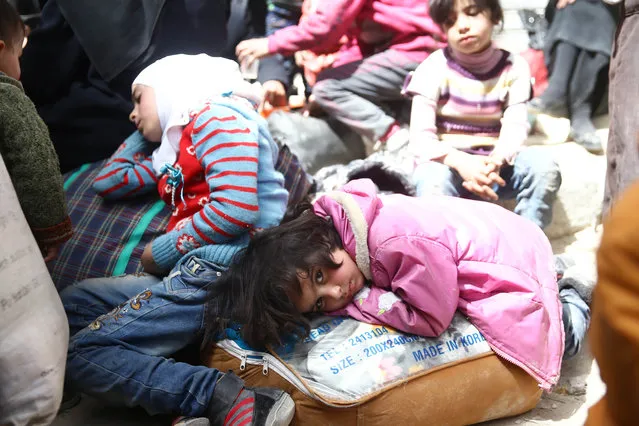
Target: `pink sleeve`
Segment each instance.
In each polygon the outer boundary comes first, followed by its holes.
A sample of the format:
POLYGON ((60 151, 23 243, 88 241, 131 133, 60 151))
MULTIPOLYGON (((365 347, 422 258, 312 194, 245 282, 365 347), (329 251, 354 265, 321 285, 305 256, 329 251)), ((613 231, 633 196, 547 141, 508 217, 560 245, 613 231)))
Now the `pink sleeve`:
POLYGON ((376 259, 372 266, 375 283, 367 298, 362 301, 356 300, 347 306, 345 313, 359 320, 385 324, 402 331, 428 337, 437 336, 447 329, 458 306, 459 294, 456 263, 449 249, 442 245, 427 239, 415 238, 395 238, 378 249, 375 255, 376 259))
POLYGON ((320 52, 334 46, 347 31, 365 4, 366 0, 324 0, 319 3, 316 11, 296 26, 291 26, 278 30, 268 38, 269 54, 279 53, 285 55, 290 55, 298 51, 309 50, 320 52))

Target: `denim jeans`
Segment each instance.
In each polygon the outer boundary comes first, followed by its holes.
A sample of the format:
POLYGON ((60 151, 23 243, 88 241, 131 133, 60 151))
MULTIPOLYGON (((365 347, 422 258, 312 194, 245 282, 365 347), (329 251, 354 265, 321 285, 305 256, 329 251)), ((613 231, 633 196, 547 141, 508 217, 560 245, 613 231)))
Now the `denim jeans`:
POLYGON ((562 305, 562 319, 564 327, 565 337, 564 359, 568 359, 576 355, 580 350, 583 344, 590 322, 591 314, 590 309, 586 302, 581 298, 575 289, 571 288, 562 288, 559 295, 562 305))
MULTIPOLYGON (((516 204, 514 212, 531 220, 543 229, 550 224, 552 217, 552 207, 562 181, 559 167, 546 150, 540 147, 532 146, 524 149, 517 155, 512 166, 507 165, 502 167, 500 175, 506 182, 505 187, 498 187, 496 192, 500 199, 516 199, 516 204)), ((431 161, 417 167, 413 177, 416 188, 417 196, 432 194, 438 194, 468 198, 479 199, 462 186, 463 179, 456 171, 441 163, 431 161)))
POLYGON ((72 335, 69 345, 66 381, 75 389, 111 402, 128 406, 141 406, 151 414, 177 414, 189 416, 202 416, 206 411, 221 373, 214 369, 177 362, 167 357, 199 339, 204 329, 207 291, 225 269, 212 263, 190 256, 180 261, 164 280, 146 274, 85 280, 67 288, 60 294, 68 317, 72 335))

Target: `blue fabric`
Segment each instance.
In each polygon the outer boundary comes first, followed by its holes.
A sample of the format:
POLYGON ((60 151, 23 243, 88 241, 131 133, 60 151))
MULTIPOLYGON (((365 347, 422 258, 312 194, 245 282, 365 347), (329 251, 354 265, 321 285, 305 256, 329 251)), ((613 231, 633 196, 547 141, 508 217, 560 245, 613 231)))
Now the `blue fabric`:
POLYGON ((146 274, 86 280, 69 287, 60 294, 67 314, 73 336, 69 344, 66 379, 73 388, 116 404, 142 407, 152 414, 164 413, 191 416, 204 416, 221 373, 215 369, 178 362, 166 358, 202 337, 204 326, 207 292, 225 268, 192 256, 187 256, 179 262, 168 277, 162 280, 146 274))
MULTIPOLYGON (((503 166, 501 170, 501 176, 506 182, 506 186, 496 188, 496 192, 500 199, 516 199, 517 203, 514 212, 531 220, 543 229, 550 224, 552 217, 552 207, 561 183, 561 176, 559 167, 546 151, 535 146, 525 148, 516 157, 513 166, 503 166)), ((447 166, 437 162, 431 161, 417 167, 413 176, 417 195, 437 194, 476 199, 480 199, 465 189, 462 185, 463 179, 457 172, 447 166)))
MULTIPOLYGON (((208 202, 181 227, 177 227, 154 240, 152 244, 153 259, 161 269, 167 270, 174 266, 181 257, 199 247, 198 256, 219 264, 228 265, 235 254, 248 243, 248 231, 278 225, 284 215, 288 198, 282 174, 274 168, 279 150, 269 133, 266 121, 253 110, 242 102, 230 98, 217 100, 196 116, 191 136, 195 155, 204 170, 210 193, 208 202), (239 173, 253 173, 243 176, 239 173)), ((134 197, 157 188, 158 181, 153 170, 151 154, 156 146, 144 140, 138 131, 126 139, 109 161, 95 181, 94 188, 103 198, 118 199, 134 197)))
POLYGON ((576 355, 580 350, 585 339, 590 322, 591 314, 590 309, 586 302, 582 299, 574 288, 565 288, 560 290, 559 294, 562 305, 562 319, 564 327, 565 337, 564 359, 568 359, 576 355))

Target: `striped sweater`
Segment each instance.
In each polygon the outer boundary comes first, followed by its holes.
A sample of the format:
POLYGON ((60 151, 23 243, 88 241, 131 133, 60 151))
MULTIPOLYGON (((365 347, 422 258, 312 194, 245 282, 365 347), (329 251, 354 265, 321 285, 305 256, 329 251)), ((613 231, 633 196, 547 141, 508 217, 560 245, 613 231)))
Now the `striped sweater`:
POLYGON ((484 152, 489 153, 494 147, 504 159, 512 160, 527 137, 528 126, 526 104, 531 92, 530 70, 524 59, 492 46, 480 54, 466 55, 454 52, 448 47, 432 54, 417 68, 407 89, 408 93, 415 95, 411 123, 411 149, 430 159, 442 157, 452 148, 473 152, 479 147, 488 147, 484 152), (417 116, 415 107, 421 107, 417 116))
POLYGON ((248 244, 249 234, 252 230, 278 225, 285 212, 288 194, 283 185, 283 175, 274 169, 278 150, 267 129, 267 124, 257 113, 242 102, 228 98, 220 98, 195 115, 183 131, 178 158, 174 167, 181 170, 183 178, 171 189, 166 176, 156 177, 153 171, 151 153, 157 146, 146 141, 138 131, 132 134, 118 149, 95 180, 94 188, 103 198, 116 199, 132 197, 156 189, 173 208, 174 215, 165 234, 152 241, 152 256, 160 268, 170 270, 187 252, 220 265, 228 265, 234 254, 248 244))

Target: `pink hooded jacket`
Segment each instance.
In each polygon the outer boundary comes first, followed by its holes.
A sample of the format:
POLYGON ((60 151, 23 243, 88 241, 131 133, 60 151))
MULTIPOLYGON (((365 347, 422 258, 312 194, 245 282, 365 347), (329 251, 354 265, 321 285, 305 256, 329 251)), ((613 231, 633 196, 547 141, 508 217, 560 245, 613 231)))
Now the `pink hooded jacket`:
POLYGON ((454 313, 458 309, 478 328, 498 355, 522 368, 537 380, 543 389, 549 389, 558 381, 564 346, 564 334, 552 252, 548 239, 535 224, 499 206, 490 203, 443 196, 415 198, 402 195, 378 195, 374 184, 369 180, 355 180, 344 186, 342 190, 323 195, 313 204, 316 214, 331 217, 347 251, 373 286, 360 291, 346 308, 330 314, 348 315, 364 322, 385 324, 406 332, 426 336, 437 336, 449 326, 454 313))
POLYGON ((288 55, 304 50, 310 50, 316 53, 325 53, 333 50, 343 35, 349 35, 349 42, 341 47, 335 66, 359 60, 381 50, 390 49, 404 53, 408 58, 416 62, 421 62, 433 51, 445 46, 445 37, 438 25, 433 22, 428 12, 428 1, 424 0, 323 0, 318 3, 316 12, 295 26, 287 27, 277 31, 268 38, 269 54, 278 53, 288 55))

